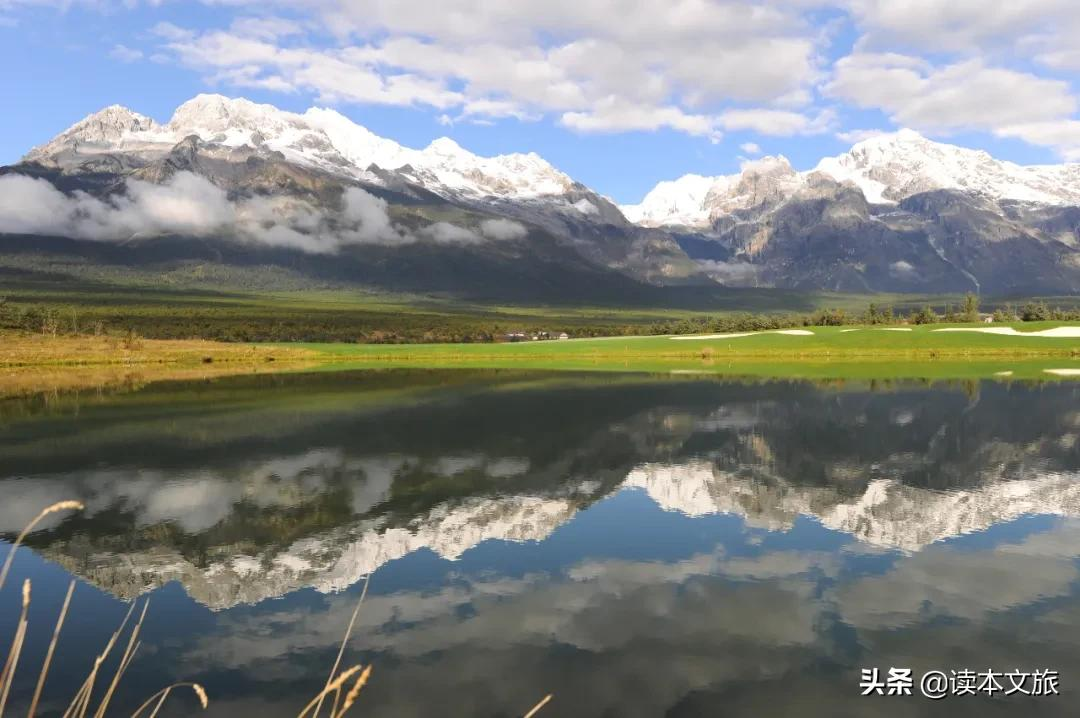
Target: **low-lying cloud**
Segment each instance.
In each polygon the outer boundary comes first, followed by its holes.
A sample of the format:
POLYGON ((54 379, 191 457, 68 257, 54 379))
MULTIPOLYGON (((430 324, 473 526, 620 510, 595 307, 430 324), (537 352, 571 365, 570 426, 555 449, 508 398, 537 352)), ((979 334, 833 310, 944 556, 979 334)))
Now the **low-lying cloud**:
POLYGON ((223 189, 191 172, 180 172, 162 184, 129 178, 124 192, 102 200, 80 190, 66 195, 46 180, 18 175, 0 176, 0 233, 52 235, 100 241, 125 241, 133 238, 169 234, 203 237, 228 236, 276 247, 288 247, 315 253, 333 253, 347 245, 402 245, 422 241, 461 245, 493 240, 520 239, 528 232, 523 225, 508 219, 482 220, 477 231, 446 222, 437 222, 412 233, 392 222, 387 201, 356 187, 347 188, 342 196, 340 211, 328 211, 299 198, 283 196, 260 196, 231 200, 223 189))
POLYGON ((527 229, 521 224, 512 220, 500 218, 485 220, 480 223, 480 230, 483 235, 491 239, 500 240, 506 240, 521 239, 525 237, 527 233, 527 229))
POLYGON ((697 265, 709 276, 722 284, 734 286, 759 286, 761 268, 757 265, 740 261, 727 262, 723 261, 702 259, 697 261, 697 265))

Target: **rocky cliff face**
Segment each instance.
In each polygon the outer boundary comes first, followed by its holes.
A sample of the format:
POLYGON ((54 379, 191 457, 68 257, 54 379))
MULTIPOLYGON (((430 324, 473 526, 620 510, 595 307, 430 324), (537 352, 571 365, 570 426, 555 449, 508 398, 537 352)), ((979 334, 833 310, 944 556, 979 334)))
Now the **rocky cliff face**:
MULTIPOLYGON (((160 124, 123 107, 111 107, 86 118, 45 144, 30 151, 17 166, 0 169, 0 182, 8 194, 27 198, 18 205, 52 203, 57 211, 24 217, 18 206, 0 213, 0 234, 59 236, 129 244, 170 236, 228 243, 247 252, 224 252, 221 260, 303 267, 308 260, 265 256, 267 248, 339 255, 334 280, 392 289, 525 298, 585 300, 598 289, 610 301, 663 285, 710 283, 667 232, 629 224, 615 205, 532 153, 479 157, 444 137, 417 151, 382 138, 333 111, 315 108, 301 114, 218 95, 200 95, 180 106, 168 122, 160 124), (197 203, 224 211, 198 213, 203 222, 180 221, 179 208, 197 203), (360 210, 346 205, 358 189, 371 197, 360 210), (357 222, 389 231, 355 232, 357 222), (151 192, 143 182, 162 188, 151 192)), ((192 260, 181 251, 173 262, 192 260)), ((328 279, 324 271, 312 279, 328 279)))
MULTIPOLYGON (((503 289, 494 281, 493 298, 516 290, 523 298, 588 300, 590 292, 605 291, 607 300, 637 301, 641 286, 770 286, 812 290, 1045 294, 1080 292, 1080 231, 1073 216, 1080 205, 1080 164, 1024 167, 995 159, 986 153, 931 141, 908 130, 867 140, 807 171, 796 171, 783 156, 747 161, 737 175, 710 177, 691 175, 657 185, 639 204, 619 207, 531 152, 482 157, 443 137, 418 150, 379 136, 332 110, 315 108, 299 114, 220 95, 200 95, 182 104, 164 124, 117 105, 91 115, 27 155, 20 164, 0 170, 0 183, 29 176, 62 191, 73 217, 89 216, 96 221, 56 221, 54 213, 28 218, 0 216, 0 233, 128 242, 185 233, 190 225, 161 220, 135 231, 98 218, 138 204, 139 181, 170 188, 178 175, 205 179, 237 205, 259 201, 258 230, 227 220, 198 232, 199 241, 237 241, 256 255, 270 246, 344 255, 347 261, 334 265, 356 283, 412 291, 485 292, 480 278, 516 275, 503 289), (350 235, 340 198, 354 187, 384 200, 395 234, 350 235), (481 231, 484 220, 501 220, 500 230, 481 231), (560 274, 572 280, 553 287, 550 280, 560 274), (435 268, 458 266, 450 277, 435 268), (87 196, 101 201, 87 212, 87 196)), ((42 205, 45 185, 5 188, 5 194, 34 189, 42 205)), ((307 261, 274 257, 273 264, 304 265, 307 261)))
POLYGON ((645 226, 668 228, 678 233, 681 246, 716 280, 726 284, 860 291, 971 291, 998 294, 1036 294, 1043 291, 1070 293, 1080 290, 1078 230, 1070 218, 1080 204, 1080 165, 1023 167, 994 159, 986 153, 934 142, 908 130, 861 142, 839 157, 823 159, 813 171, 795 172, 782 156, 745 163, 741 174, 711 178, 692 176, 658 185, 640 204, 622 208, 629 218, 645 226))

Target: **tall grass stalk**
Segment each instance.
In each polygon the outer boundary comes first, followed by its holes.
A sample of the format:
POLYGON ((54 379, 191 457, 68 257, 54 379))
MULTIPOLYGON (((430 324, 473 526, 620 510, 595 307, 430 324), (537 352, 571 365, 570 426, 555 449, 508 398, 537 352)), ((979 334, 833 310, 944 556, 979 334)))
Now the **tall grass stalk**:
POLYGON ((31 581, 27 579, 23 582, 22 595, 22 608, 14 639, 0 678, 0 716, 2 716, 6 704, 25 638, 28 622, 27 617, 31 593, 31 581))
POLYGON ((553 694, 548 694, 542 699, 530 710, 525 714, 524 718, 532 718, 549 702, 554 698, 553 694))
POLYGON ((42 693, 61 630, 66 617, 76 582, 72 578, 59 615, 54 627, 52 636, 38 679, 28 713, 27 718, 33 718, 42 693))
MULTIPOLYGON (((364 585, 360 597, 352 614, 333 666, 327 680, 326 686, 329 686, 334 679, 339 668, 347 644, 351 635, 361 606, 366 596, 370 580, 370 573, 365 578, 364 585)), ((337 713, 338 701, 340 694, 340 690, 335 693, 334 702, 330 714, 333 718, 337 713)), ((311 718, 318 718, 325 697, 319 699, 311 718)))
POLYGON ((50 514, 61 511, 70 510, 81 510, 85 507, 81 501, 67 500, 54 503, 41 511, 23 530, 17 537, 10 550, 0 571, 0 589, 2 589, 11 566, 17 548, 34 527, 38 523, 50 514))

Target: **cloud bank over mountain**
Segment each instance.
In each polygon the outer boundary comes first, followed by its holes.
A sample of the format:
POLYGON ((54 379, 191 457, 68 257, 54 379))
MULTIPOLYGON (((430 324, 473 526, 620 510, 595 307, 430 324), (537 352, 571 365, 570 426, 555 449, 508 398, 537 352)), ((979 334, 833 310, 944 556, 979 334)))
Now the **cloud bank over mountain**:
POLYGON ((333 253, 345 245, 370 244, 395 245, 412 243, 425 238, 441 244, 468 244, 483 241, 483 236, 498 239, 523 237, 524 226, 509 220, 489 220, 481 226, 482 235, 447 222, 438 222, 415 233, 392 224, 386 201, 354 186, 343 190, 340 212, 328 212, 301 199, 288 196, 255 197, 230 200, 226 192, 203 177, 190 172, 180 172, 161 184, 127 178, 124 192, 102 200, 80 190, 67 196, 47 180, 19 175, 0 176, 0 233, 53 235, 102 241, 123 241, 138 237, 171 234, 200 237, 227 235, 272 246, 289 247, 315 253, 333 253))

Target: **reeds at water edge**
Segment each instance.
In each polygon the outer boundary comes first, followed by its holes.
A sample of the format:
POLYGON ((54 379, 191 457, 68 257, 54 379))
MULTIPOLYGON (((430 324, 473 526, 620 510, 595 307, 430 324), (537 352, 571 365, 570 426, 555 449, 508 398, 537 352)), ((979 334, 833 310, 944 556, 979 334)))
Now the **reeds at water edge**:
MULTIPOLYGON (((145 598, 136 621, 126 636, 123 652, 111 677, 103 675, 102 667, 119 644, 139 602, 133 600, 120 624, 93 662, 85 679, 63 713, 62 718, 106 718, 109 707, 124 674, 133 661, 141 645, 139 638, 151 601, 145 598), (108 685, 92 711, 95 686, 108 685)), ((342 718, 353 707, 372 674, 372 665, 358 664, 339 670, 370 582, 370 574, 365 580, 361 595, 353 612, 324 687, 300 712, 296 718, 317 718, 329 700, 329 718, 342 718)), ((19 620, 0 675, 0 718, 4 718, 7 703, 29 627, 28 615, 31 599, 31 580, 26 578, 22 584, 22 596, 19 620)), ((38 675, 27 718, 34 718, 46 685, 48 675, 69 610, 76 583, 72 578, 57 618, 53 625, 51 639, 38 675)), ((131 718, 155 718, 171 694, 177 689, 191 689, 203 710, 209 706, 209 698, 203 686, 197 683, 184 681, 167 685, 149 697, 131 714, 131 718)), ((55 503, 42 510, 23 530, 12 544, 0 571, 0 594, 2 594, 17 548, 37 524, 50 514, 65 511, 80 511, 85 507, 80 501, 70 500, 55 503)), ((553 697, 547 695, 525 714, 525 718, 533 718, 553 697)))

